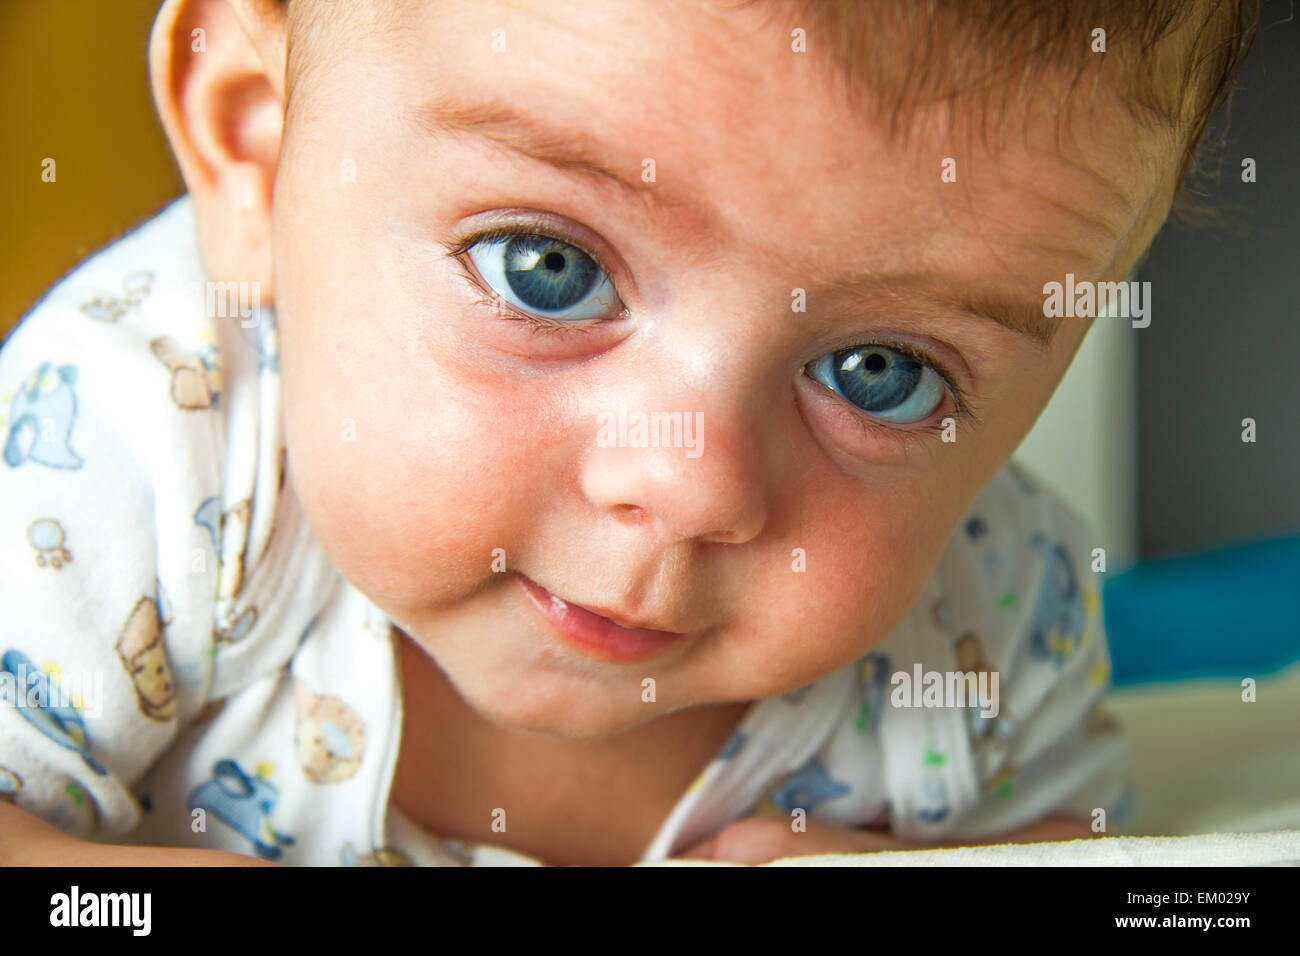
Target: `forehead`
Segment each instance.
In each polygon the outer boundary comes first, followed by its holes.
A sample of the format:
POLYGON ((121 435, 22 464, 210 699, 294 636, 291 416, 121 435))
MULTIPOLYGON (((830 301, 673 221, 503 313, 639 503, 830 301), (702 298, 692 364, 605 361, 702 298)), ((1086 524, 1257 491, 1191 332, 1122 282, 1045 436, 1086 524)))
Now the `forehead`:
MULTIPOLYGON (((575 0, 442 2, 401 5, 397 49, 370 46, 396 78, 392 108, 417 115, 426 104, 481 117, 502 109, 533 123, 549 142, 565 141, 643 186, 654 202, 629 203, 628 215, 671 226, 682 253, 714 254, 720 249, 779 255, 791 270, 829 281, 828 266, 842 261, 857 273, 887 277, 938 275, 1002 293, 1017 285, 1039 293, 1043 281, 1071 272, 1101 277, 1132 264, 1164 216, 1176 159, 1159 136, 1139 128, 1122 108, 1107 108, 1107 87, 1048 77, 1033 98, 984 111, 956 100, 919 109, 910 115, 906 137, 890 136, 887 124, 849 103, 830 63, 832 37, 806 36, 806 53, 792 50, 792 23, 768 10, 733 9, 703 0, 584 2, 575 0), (1069 122, 1060 123, 1064 99, 1094 92, 1096 107, 1071 110, 1069 122), (654 160, 654 182, 643 180, 647 160, 654 160), (956 182, 942 177, 947 159, 956 182)), ((503 158, 501 170, 528 169, 503 158)))

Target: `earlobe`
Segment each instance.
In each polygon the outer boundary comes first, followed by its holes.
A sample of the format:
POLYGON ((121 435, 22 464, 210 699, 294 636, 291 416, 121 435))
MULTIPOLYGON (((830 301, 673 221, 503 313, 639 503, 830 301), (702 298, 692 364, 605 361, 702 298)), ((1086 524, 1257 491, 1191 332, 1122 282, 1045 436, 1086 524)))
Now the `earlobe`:
POLYGON ((271 203, 282 132, 286 21, 283 5, 273 0, 167 0, 156 18, 150 38, 150 68, 153 93, 159 116, 194 204, 198 222, 200 251, 206 271, 214 281, 259 282, 263 301, 271 301, 271 203))

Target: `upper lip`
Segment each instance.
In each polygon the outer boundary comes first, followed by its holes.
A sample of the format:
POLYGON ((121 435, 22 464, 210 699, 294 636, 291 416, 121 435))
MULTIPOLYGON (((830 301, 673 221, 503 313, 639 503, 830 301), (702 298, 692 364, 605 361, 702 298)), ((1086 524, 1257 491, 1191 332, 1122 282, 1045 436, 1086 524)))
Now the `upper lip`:
POLYGON ((686 633, 676 628, 662 625, 661 620, 645 616, 626 614, 619 610, 602 605, 571 600, 551 590, 530 577, 520 574, 528 581, 569 605, 574 606, 606 618, 612 622, 624 628, 654 630, 669 633, 686 633))

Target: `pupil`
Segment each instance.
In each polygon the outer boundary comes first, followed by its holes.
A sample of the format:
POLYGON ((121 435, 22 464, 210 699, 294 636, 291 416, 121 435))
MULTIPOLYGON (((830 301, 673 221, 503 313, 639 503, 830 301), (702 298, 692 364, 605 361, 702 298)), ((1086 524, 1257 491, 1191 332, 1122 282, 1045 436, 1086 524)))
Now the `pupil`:
POLYGON ((887 364, 885 357, 878 352, 873 352, 866 356, 863 363, 865 369, 870 372, 877 373, 884 370, 887 364))
POLYGON ((564 256, 560 253, 552 251, 546 254, 543 261, 546 268, 551 271, 560 271, 564 266, 566 261, 564 256))

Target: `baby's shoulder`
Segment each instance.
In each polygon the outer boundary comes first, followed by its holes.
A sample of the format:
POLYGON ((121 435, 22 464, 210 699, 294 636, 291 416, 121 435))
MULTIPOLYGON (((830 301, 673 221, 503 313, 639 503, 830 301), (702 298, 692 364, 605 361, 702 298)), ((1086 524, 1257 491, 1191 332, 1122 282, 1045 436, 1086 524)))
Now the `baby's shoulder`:
POLYGON ((940 597, 930 610, 939 625, 954 637, 959 666, 966 668, 989 663, 1008 664, 1023 651, 1037 659, 1059 666, 1074 655, 1099 617, 1099 584, 1096 574, 1098 545, 1082 516, 1053 489, 1016 462, 1009 462, 991 479, 960 520, 935 572, 940 597))
POLYGON ((78 418, 114 418, 129 433, 131 420, 154 419, 147 429, 198 430, 213 434, 200 413, 223 411, 223 388, 266 365, 266 340, 274 331, 268 310, 260 310, 260 291, 254 284, 210 282, 199 259, 192 201, 185 196, 84 260, 53 285, 10 330, 0 350, 0 414, 5 416, 6 457, 12 468, 28 457, 48 458, 52 467, 76 468, 81 457, 70 442, 78 418), (47 422, 44 439, 38 443, 19 423, 25 418, 47 422))

